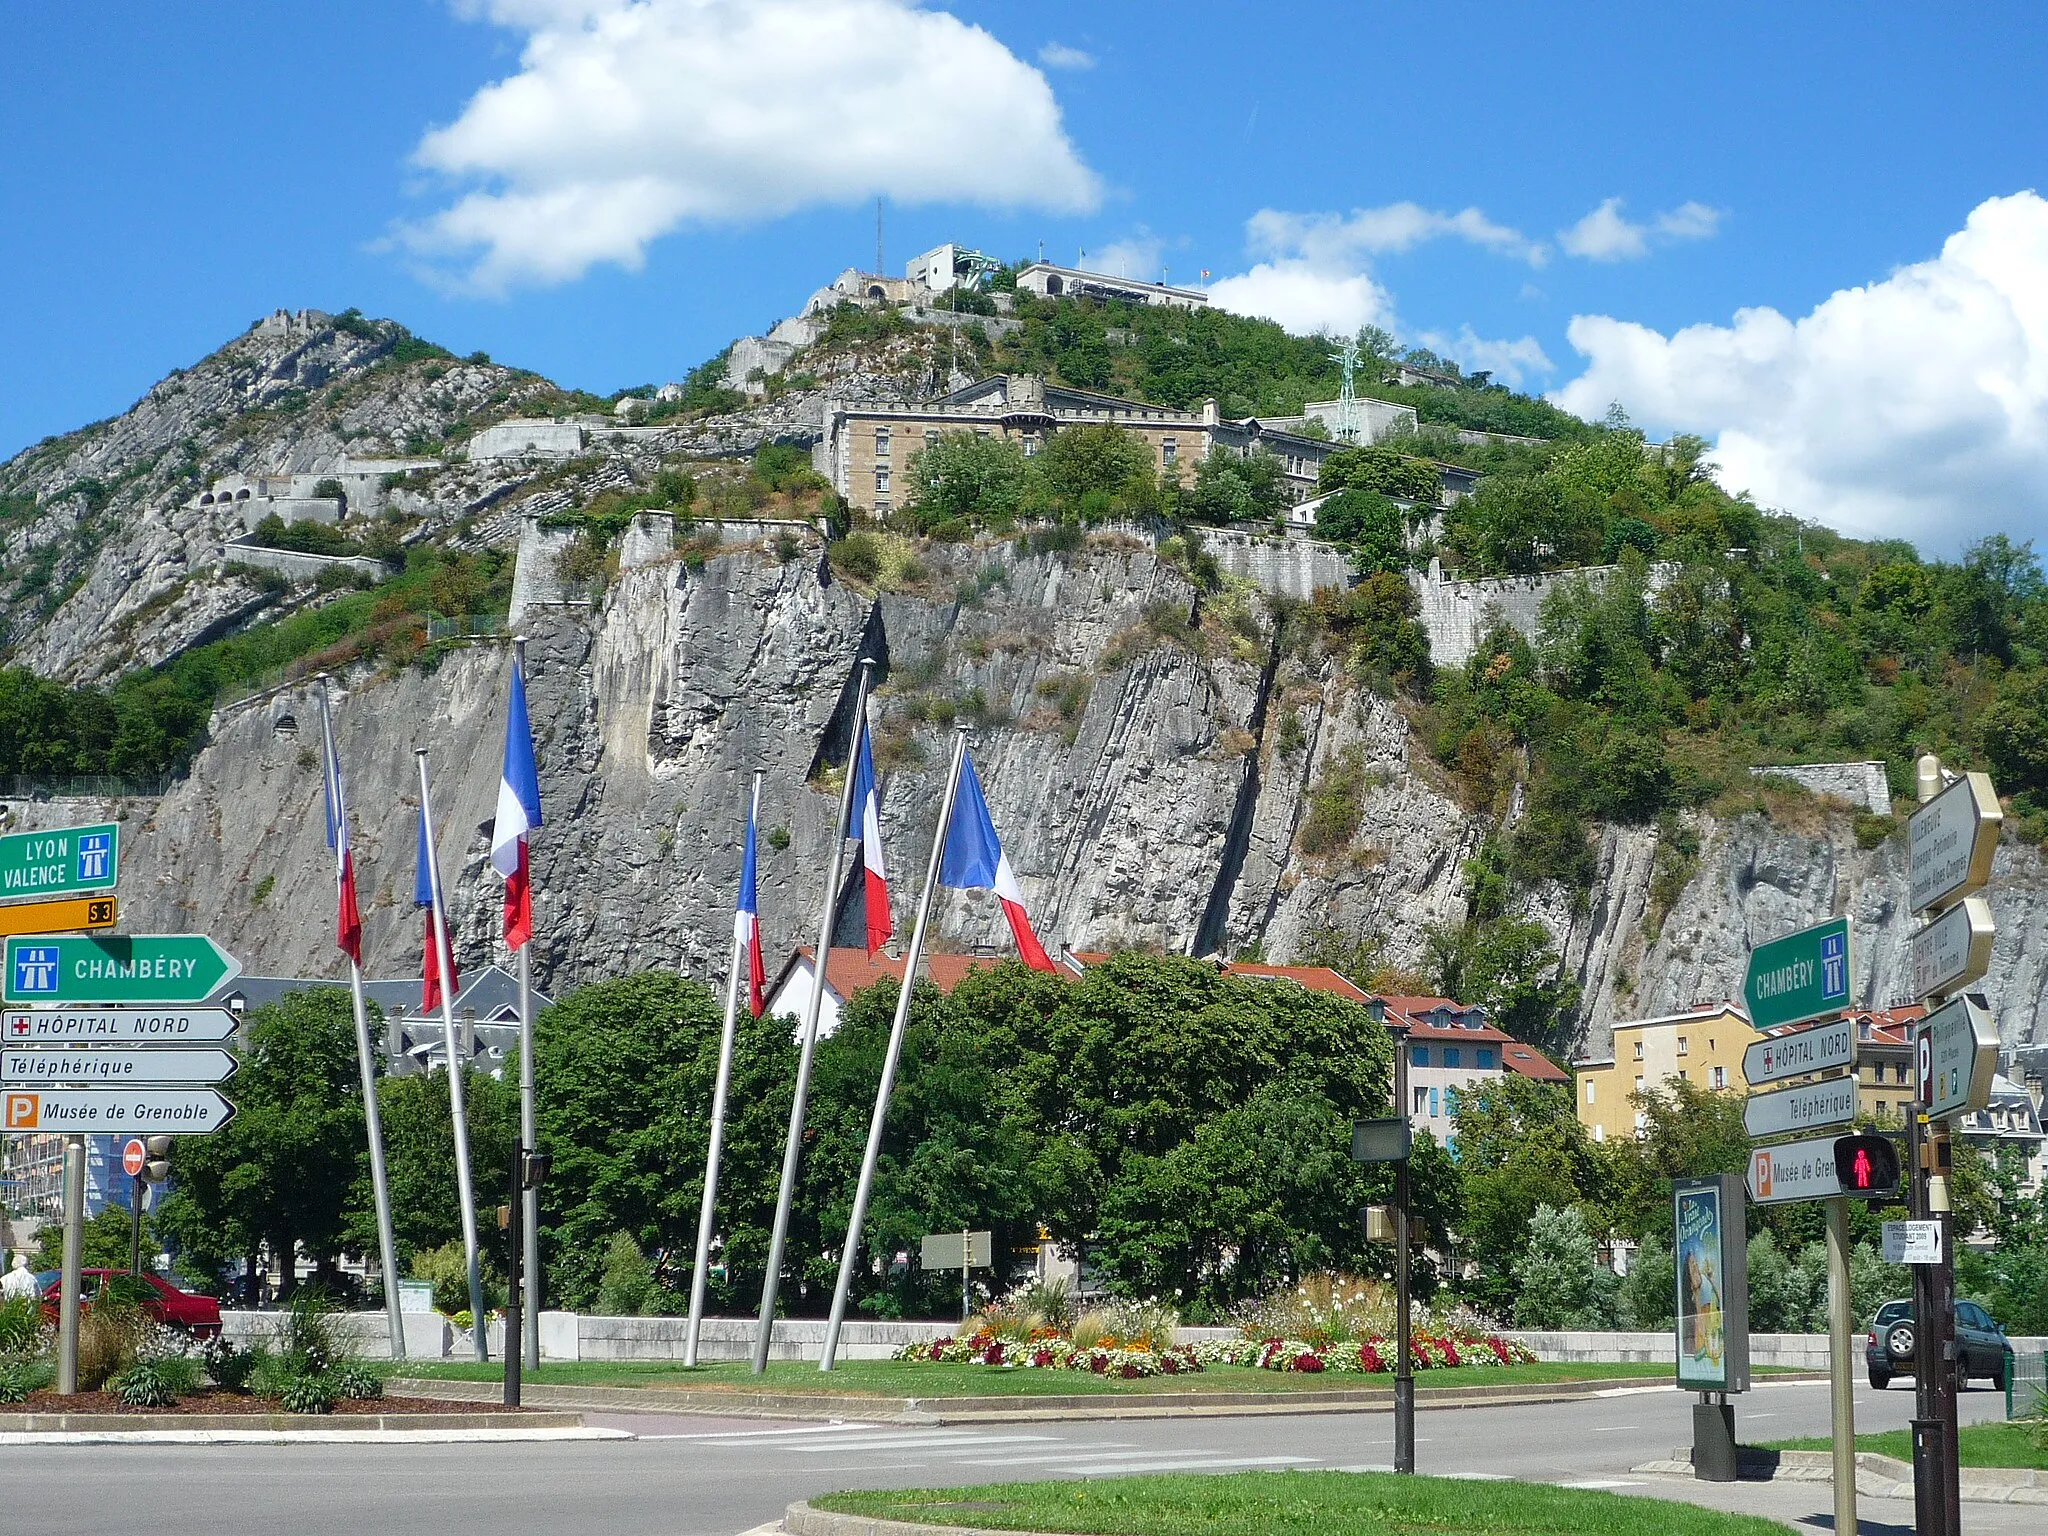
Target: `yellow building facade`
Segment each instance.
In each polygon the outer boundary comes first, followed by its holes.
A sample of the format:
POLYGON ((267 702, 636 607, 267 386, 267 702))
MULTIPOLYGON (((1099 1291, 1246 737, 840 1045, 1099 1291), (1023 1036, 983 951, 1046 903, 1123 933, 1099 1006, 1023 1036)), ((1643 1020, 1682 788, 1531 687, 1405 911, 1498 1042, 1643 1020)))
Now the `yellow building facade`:
POLYGON ((1737 1004, 1704 1005, 1686 1012, 1615 1024, 1612 1056, 1575 1062, 1574 1089, 1577 1117, 1594 1141, 1633 1138, 1641 1128, 1642 1117, 1630 1094, 1684 1079, 1708 1090, 1747 1092, 1742 1063, 1746 1047, 1763 1038, 1737 1004))

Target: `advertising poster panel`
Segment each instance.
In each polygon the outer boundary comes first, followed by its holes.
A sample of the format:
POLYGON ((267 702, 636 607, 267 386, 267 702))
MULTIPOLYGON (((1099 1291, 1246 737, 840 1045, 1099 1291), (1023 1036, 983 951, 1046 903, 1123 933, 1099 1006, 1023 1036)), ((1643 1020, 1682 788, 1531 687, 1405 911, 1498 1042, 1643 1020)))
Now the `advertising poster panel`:
POLYGON ((1706 1391, 1744 1391, 1749 1385, 1744 1187, 1739 1175, 1674 1180, 1674 1251, 1676 1266, 1677 1383, 1681 1388, 1706 1391))

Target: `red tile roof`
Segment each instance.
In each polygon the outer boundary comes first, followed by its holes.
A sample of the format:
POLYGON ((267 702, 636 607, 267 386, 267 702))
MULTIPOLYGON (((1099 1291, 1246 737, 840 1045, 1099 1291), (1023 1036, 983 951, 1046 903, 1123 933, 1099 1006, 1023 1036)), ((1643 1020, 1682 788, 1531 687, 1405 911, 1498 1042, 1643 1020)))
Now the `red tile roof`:
MULTIPOLYGON (((870 959, 863 948, 835 946, 829 953, 826 970, 827 986, 844 999, 886 978, 901 981, 904 969, 904 960, 884 954, 870 959)), ((940 953, 923 956, 926 977, 943 992, 949 992, 972 971, 990 969, 1002 962, 995 957, 940 953)), ((809 962, 814 951, 808 946, 797 949, 769 986, 769 993, 779 992, 800 962, 809 962)))
POLYGON ((1329 967, 1272 965, 1263 963, 1231 961, 1223 965, 1224 974, 1235 976, 1293 981, 1309 990, 1331 994, 1363 1006, 1371 1004, 1371 996, 1340 973, 1329 967))
POLYGON ((1546 1057, 1525 1044, 1515 1042, 1503 1049, 1503 1064, 1508 1070, 1537 1081, 1564 1083, 1569 1082, 1569 1075, 1546 1057))

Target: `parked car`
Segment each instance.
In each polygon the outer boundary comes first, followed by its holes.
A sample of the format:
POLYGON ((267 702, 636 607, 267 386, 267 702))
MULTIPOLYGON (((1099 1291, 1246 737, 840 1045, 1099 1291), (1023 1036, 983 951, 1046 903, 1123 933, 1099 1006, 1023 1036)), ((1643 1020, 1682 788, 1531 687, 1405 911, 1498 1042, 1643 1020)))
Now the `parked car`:
MULTIPOLYGON (((131 1291, 145 1311, 162 1324, 184 1330, 201 1339, 219 1336, 223 1328, 219 1303, 210 1297, 185 1291, 158 1274, 149 1273, 136 1277, 123 1270, 89 1268, 81 1270, 81 1305, 89 1309, 111 1282, 131 1291)), ((51 1270, 36 1275, 46 1314, 54 1318, 61 1296, 61 1271, 51 1270)))
MULTIPOLYGON (((1958 1300, 1955 1307, 1955 1340, 1958 1360, 1957 1383, 1964 1388, 1972 1377, 1988 1379, 1997 1390, 2004 1390, 2010 1378, 2012 1350, 2003 1330, 1978 1303, 1958 1300)), ((1894 1376, 1914 1373, 1919 1334, 1911 1300, 1893 1300, 1880 1306, 1868 1334, 1866 1352, 1869 1381, 1874 1389, 1885 1389, 1894 1376)))

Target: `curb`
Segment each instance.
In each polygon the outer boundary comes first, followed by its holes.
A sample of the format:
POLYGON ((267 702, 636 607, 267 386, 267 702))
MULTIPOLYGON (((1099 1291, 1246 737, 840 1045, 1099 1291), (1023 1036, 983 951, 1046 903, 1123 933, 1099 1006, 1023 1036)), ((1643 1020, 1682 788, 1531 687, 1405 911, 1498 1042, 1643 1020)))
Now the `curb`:
POLYGON ((180 1432, 243 1432, 263 1434, 318 1432, 334 1433, 511 1430, 581 1430, 584 1426, 580 1412, 545 1412, 446 1414, 184 1414, 40 1412, 0 1413, 0 1434, 158 1434, 180 1432))
MULTIPOLYGON (((743 1393, 659 1387, 543 1386, 528 1383, 523 1395, 538 1406, 589 1411, 620 1411, 932 1425, 969 1423, 1392 1412, 1392 1388, 1304 1392, 1153 1393, 1122 1398, 1053 1396, 921 1398, 818 1393, 743 1393)), ((1417 1407, 1432 1409, 1529 1405, 1569 1401, 1646 1383, 1639 1377, 1556 1383, 1417 1389, 1417 1407)), ((391 1388, 406 1395, 450 1401, 481 1401, 499 1390, 497 1383, 437 1379, 393 1378, 391 1388)))
MULTIPOLYGON (((2048 1479, 2033 1469, 1991 1468, 1962 1468, 1959 1494, 1964 1501, 2048 1505, 2048 1479)), ((1743 1481, 1792 1481, 1833 1482, 1833 1460, 1831 1451, 1770 1451, 1742 1447, 1738 1453, 1738 1478, 1743 1481)), ((1915 1498, 1912 1467, 1908 1463, 1877 1453, 1856 1452, 1856 1491, 1874 1497, 1907 1500, 1915 1498)), ((1630 1469, 1638 1473, 1686 1477, 1694 1476, 1689 1450, 1680 1447, 1669 1459, 1648 1462, 1630 1469)))
POLYGON ((548 1429, 308 1430, 205 1430, 94 1432, 0 1432, 0 1446, 96 1446, 128 1444, 205 1446, 343 1444, 404 1445, 481 1444, 629 1440, 637 1438, 623 1430, 581 1427, 548 1429))
POLYGON ((766 1530, 784 1532, 791 1536, 988 1536, 988 1529, 933 1525, 835 1513, 815 1509, 804 1501, 789 1505, 779 1525, 771 1524, 766 1530))

